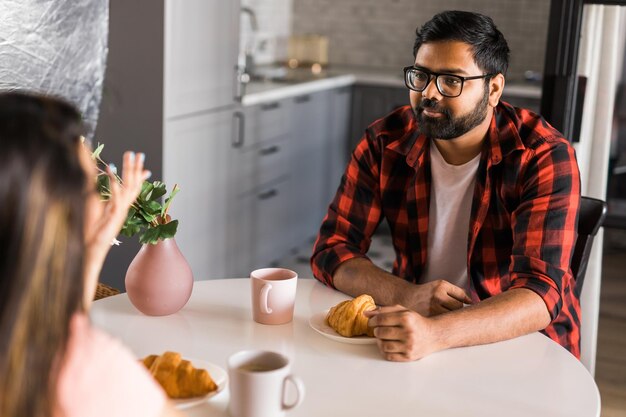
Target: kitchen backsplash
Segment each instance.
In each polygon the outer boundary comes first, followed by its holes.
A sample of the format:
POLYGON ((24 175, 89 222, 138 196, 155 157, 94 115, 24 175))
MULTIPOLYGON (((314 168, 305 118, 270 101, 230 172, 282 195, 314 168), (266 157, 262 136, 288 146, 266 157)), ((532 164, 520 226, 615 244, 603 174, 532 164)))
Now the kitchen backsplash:
MULTIPOLYGON (((508 76, 508 80, 521 80, 526 70, 542 72, 543 68, 550 2, 546 0, 248 0, 243 3, 256 3, 260 12, 271 14, 270 8, 289 3, 291 18, 285 17, 277 26, 283 31, 286 20, 292 20, 292 34, 316 33, 329 37, 329 65, 351 65, 399 69, 412 63, 412 51, 415 30, 436 13, 445 10, 471 10, 490 15, 506 38, 512 51, 508 76)), ((283 18, 285 12, 279 12, 273 18, 279 20, 283 18)))
POLYGON ((319 34, 329 37, 329 65, 346 65, 363 66, 386 69, 393 68, 398 69, 412 63, 412 51, 415 29, 435 14, 444 10, 472 10, 491 16, 507 39, 512 52, 508 80, 522 80, 526 70, 542 73, 543 69, 550 1, 546 0, 241 0, 242 6, 248 7, 254 11, 258 24, 258 30, 253 33, 249 15, 241 14, 241 52, 251 48, 257 64, 269 63, 286 60, 288 39, 291 34, 319 34))

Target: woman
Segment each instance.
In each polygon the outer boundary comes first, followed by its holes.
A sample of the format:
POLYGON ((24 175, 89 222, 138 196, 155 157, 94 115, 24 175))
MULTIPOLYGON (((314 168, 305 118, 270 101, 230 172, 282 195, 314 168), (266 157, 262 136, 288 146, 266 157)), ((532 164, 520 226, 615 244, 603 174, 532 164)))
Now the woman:
POLYGON ((87 313, 104 259, 125 218, 128 208, 139 192, 143 181, 150 173, 143 168, 143 154, 125 153, 123 165, 123 188, 112 181, 112 198, 106 203, 101 202, 95 188, 96 169, 87 149, 81 142, 81 116, 73 107, 57 99, 20 93, 0 93, 0 415, 4 417, 40 416, 68 417, 79 416, 154 416, 177 415, 161 389, 122 344, 89 326, 87 313))

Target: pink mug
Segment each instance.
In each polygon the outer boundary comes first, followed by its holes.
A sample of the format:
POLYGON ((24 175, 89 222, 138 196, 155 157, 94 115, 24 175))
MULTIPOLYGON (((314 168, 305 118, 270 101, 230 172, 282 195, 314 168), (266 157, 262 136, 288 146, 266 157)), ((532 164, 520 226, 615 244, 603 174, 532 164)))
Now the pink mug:
POLYGON ((292 321, 295 301, 297 282, 297 273, 288 269, 280 268, 265 268, 253 271, 250 276, 251 282, 252 311, 254 321, 263 324, 284 324, 292 321))

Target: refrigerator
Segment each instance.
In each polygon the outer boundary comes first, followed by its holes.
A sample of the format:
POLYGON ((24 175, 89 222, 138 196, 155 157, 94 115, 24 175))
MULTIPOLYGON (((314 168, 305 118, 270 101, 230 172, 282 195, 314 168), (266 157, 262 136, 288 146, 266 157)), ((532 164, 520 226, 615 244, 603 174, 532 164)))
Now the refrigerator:
MULTIPOLYGON (((121 155, 126 149, 146 152, 146 166, 153 174, 151 179, 166 182, 168 193, 176 183, 181 189, 173 201, 169 212, 179 223, 175 240, 192 268, 196 280, 227 274, 225 243, 227 237, 226 218, 228 203, 228 165, 229 153, 243 134, 237 62, 239 43, 240 1, 206 0, 135 0, 131 2, 110 0, 109 58, 104 86, 103 101, 96 139, 105 144, 103 158, 121 166, 121 155)), ((123 290, 126 269, 140 248, 137 238, 122 237, 120 246, 112 248, 103 270, 102 282, 123 290)))

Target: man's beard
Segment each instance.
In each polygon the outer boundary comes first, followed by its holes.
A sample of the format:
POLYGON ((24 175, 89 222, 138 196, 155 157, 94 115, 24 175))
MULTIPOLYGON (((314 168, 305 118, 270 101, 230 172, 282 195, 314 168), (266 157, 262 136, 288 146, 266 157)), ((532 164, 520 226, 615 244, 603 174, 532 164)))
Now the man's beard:
POLYGON ((452 116, 449 109, 439 105, 437 101, 432 100, 425 98, 422 99, 417 109, 414 108, 414 115, 417 121, 418 132, 430 138, 448 140, 457 138, 468 132, 483 122, 486 116, 487 112, 489 92, 486 90, 482 98, 473 111, 468 114, 457 117, 452 116), (423 114, 424 108, 439 112, 443 116, 438 118, 433 118, 423 114))

